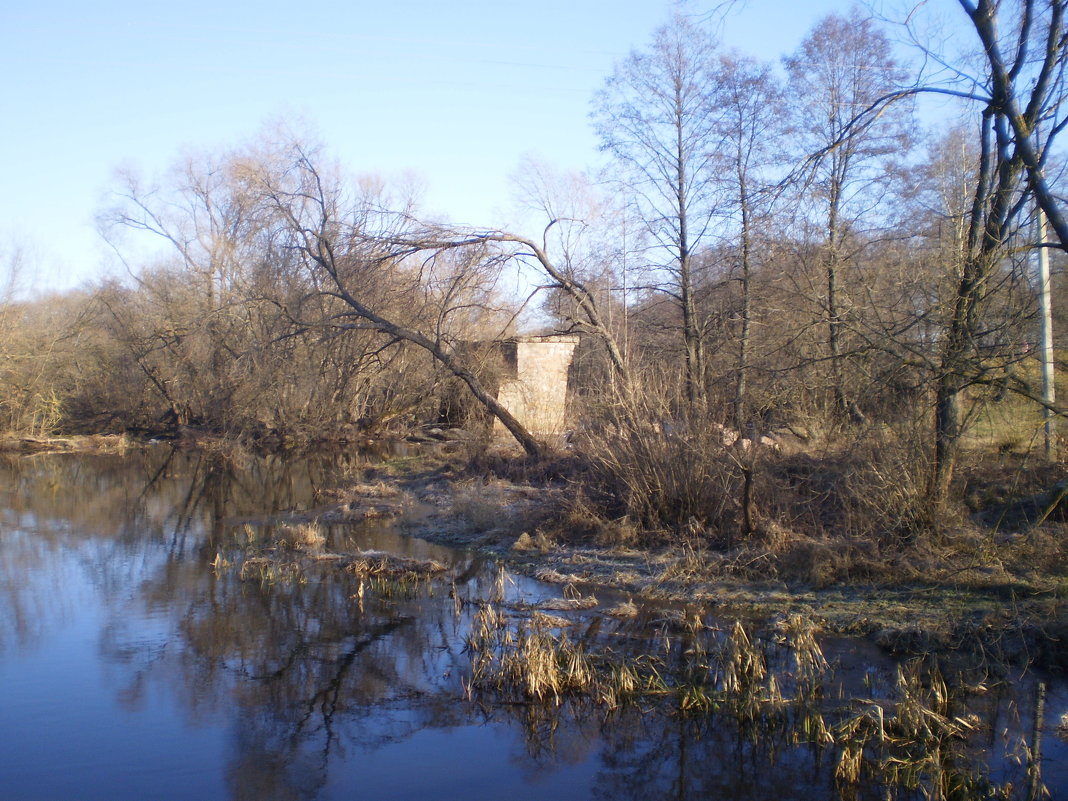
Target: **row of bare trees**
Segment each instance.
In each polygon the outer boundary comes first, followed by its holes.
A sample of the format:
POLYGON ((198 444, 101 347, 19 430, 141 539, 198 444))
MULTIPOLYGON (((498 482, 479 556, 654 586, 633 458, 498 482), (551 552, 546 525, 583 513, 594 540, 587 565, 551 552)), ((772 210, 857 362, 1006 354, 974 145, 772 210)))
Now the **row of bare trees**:
MULTIPOLYGON (((412 191, 346 175, 315 143, 277 128, 230 152, 189 156, 157 183, 122 175, 100 226, 130 275, 81 296, 30 303, 5 299, 1 407, 7 428, 142 429, 195 425, 238 436, 300 438, 435 420, 443 381, 458 382, 533 455, 546 447, 498 402, 485 370, 460 343, 510 335, 533 297, 556 328, 585 335, 576 367, 589 428, 721 443, 728 428, 756 441, 765 429, 843 433, 907 420, 930 431, 919 455, 930 467, 924 491, 937 505, 948 497, 971 405, 988 390, 1038 398, 1025 367, 1035 308, 1035 286, 1029 276, 1034 206, 1042 206, 1057 236, 1046 247, 1063 251, 1068 241, 1057 185, 1068 37, 1062 0, 960 0, 955 8, 976 58, 924 49, 937 74, 916 73, 896 55, 886 28, 856 12, 822 19, 780 69, 721 48, 701 21, 678 15, 617 67, 593 102, 593 123, 611 166, 605 181, 565 175, 529 162, 520 180, 528 205, 542 215, 539 236, 423 222, 412 191), (913 117, 916 98, 934 94, 958 101, 959 123, 926 137, 913 117), (506 291, 517 273, 527 278, 529 298, 506 291), (41 315, 63 312, 68 324, 41 326, 41 315)), ((759 461, 757 449, 713 454, 734 467, 748 533, 757 515, 751 495, 759 461)), ((923 50, 916 13, 899 29, 923 50)))
MULTIPOLYGON (((1033 400, 1038 396, 1021 365, 1034 335, 1035 287, 1029 273, 1036 205, 1052 220, 1063 216, 1052 176, 1060 170, 1055 141, 1066 122, 1062 106, 1068 42, 1063 2, 959 2, 957 53, 937 52, 922 42, 919 7, 900 26, 938 73, 911 75, 896 58, 888 33, 858 12, 824 18, 783 64, 785 80, 777 80, 770 66, 723 53, 698 22, 678 16, 620 65, 597 100, 594 116, 603 147, 613 159, 621 190, 631 196, 647 237, 637 263, 645 321, 659 334, 658 363, 674 339, 687 404, 693 410, 726 382, 734 385, 729 414, 721 396, 716 416, 742 430, 759 428, 771 414, 803 405, 832 429, 896 415, 933 419, 929 443, 927 498, 937 507, 949 495, 970 405, 981 398, 983 387, 1005 386, 1033 400), (954 96, 961 123, 928 138, 925 158, 912 106, 917 96, 954 96)), ((1040 245, 1062 249, 1068 243, 1056 225, 1057 241, 1040 245)))

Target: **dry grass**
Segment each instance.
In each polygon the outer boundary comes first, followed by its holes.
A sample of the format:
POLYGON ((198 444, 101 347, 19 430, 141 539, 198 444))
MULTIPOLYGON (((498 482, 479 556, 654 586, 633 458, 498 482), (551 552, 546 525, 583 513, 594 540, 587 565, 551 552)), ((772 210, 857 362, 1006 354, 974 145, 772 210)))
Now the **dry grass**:
POLYGON ((654 674, 638 670, 638 663, 590 654, 583 645, 572 641, 555 616, 548 616, 537 612, 513 627, 510 620, 492 604, 482 604, 466 642, 472 661, 472 676, 467 688, 469 696, 476 692, 491 690, 505 697, 517 697, 530 701, 560 704, 565 698, 582 698, 611 709, 654 690, 664 691, 664 686, 654 687, 654 674))
POLYGON ((639 614, 639 608, 633 601, 629 600, 613 607, 605 611, 605 614, 611 617, 623 619, 636 618, 639 614))
POLYGON ((346 493, 351 496, 357 498, 374 498, 379 499, 396 498, 402 494, 400 487, 394 482, 380 481, 366 481, 358 482, 346 489, 346 493))
POLYGON ((494 604, 481 604, 466 642, 472 661, 472 680, 468 691, 487 690, 531 700, 560 702, 566 697, 578 698, 611 708, 642 698, 652 699, 675 698, 682 711, 728 707, 740 718, 752 721, 766 717, 774 709, 814 697, 828 667, 817 642, 814 628, 798 618, 787 623, 778 645, 756 639, 738 622, 725 637, 711 637, 699 617, 682 617, 674 628, 676 635, 658 638, 660 651, 646 649, 638 656, 625 656, 609 648, 593 651, 573 641, 556 619, 536 612, 529 618, 514 622, 494 604), (805 691, 786 700, 768 666, 768 647, 786 648, 794 655, 794 683, 805 691))
POLYGON ((444 574, 448 570, 445 566, 435 560, 420 560, 377 551, 358 553, 354 556, 342 559, 345 571, 360 577, 385 577, 395 579, 405 578, 414 579, 424 579, 444 574))
POLYGON ((580 487, 568 494, 564 499, 563 508, 555 522, 556 529, 570 542, 588 542, 600 547, 616 548, 636 546, 642 540, 642 527, 636 520, 626 514, 612 518, 606 517, 596 504, 589 500, 585 491, 580 487))
POLYGON ((603 499, 616 499, 618 508, 603 504, 609 520, 632 520, 649 529, 674 530, 696 525, 715 535, 737 527, 738 504, 741 476, 736 456, 723 443, 720 434, 705 425, 676 424, 669 433, 654 419, 636 419, 622 416, 611 421, 610 428, 586 435, 581 445, 591 463, 594 492, 603 499))
POLYGON ((936 799, 991 797, 996 789, 959 759, 967 738, 981 728, 981 722, 975 715, 959 712, 959 700, 938 671, 929 669, 918 661, 898 669, 894 702, 864 701, 862 710, 845 718, 835 727, 834 736, 840 748, 834 776, 841 784, 854 785, 872 781, 923 793, 924 797, 936 799))
MULTIPOLYGON (((1021 455, 1034 454, 1043 446, 1043 418, 1039 405, 1012 392, 992 393, 988 390, 973 399, 975 403, 965 441, 971 450, 1021 455)), ((1039 364, 1033 359, 1018 364, 1016 368, 1019 377, 1029 381, 1033 387, 1041 387, 1041 376, 1039 364)), ((1066 354, 1062 351, 1056 356, 1062 367, 1056 371, 1056 397, 1061 398, 1068 397, 1068 372, 1063 369, 1066 354)), ((1062 449, 1065 444, 1064 438, 1068 433, 1063 420, 1058 425, 1062 449)), ((1067 453, 1062 450, 1062 457, 1067 453)))
POLYGON ((556 548, 556 543, 553 537, 538 529, 533 536, 528 532, 523 532, 515 541, 511 548, 516 551, 533 552, 543 554, 549 553, 556 548))
MULTIPOLYGON (((641 541, 642 531, 659 533, 672 540, 698 538, 719 551, 756 541, 776 549, 769 540, 788 530, 813 543, 827 534, 898 547, 935 528, 944 528, 957 522, 943 517, 935 520, 925 495, 930 461, 927 449, 928 432, 908 423, 850 429, 818 446, 785 448, 757 445, 725 436, 730 431, 708 419, 707 413, 688 416, 652 402, 625 404, 610 409, 605 419, 582 434, 575 444, 588 465, 557 524, 574 538, 607 546, 627 545, 641 541)), ((836 580, 837 569, 829 577, 814 577, 817 582, 836 580)))
POLYGON ((826 692, 834 679, 811 620, 797 615, 783 620, 769 638, 759 638, 739 622, 722 633, 708 630, 697 617, 687 617, 660 641, 660 649, 646 647, 640 655, 627 656, 607 648, 595 649, 588 634, 573 641, 561 621, 538 614, 516 622, 488 603, 481 607, 466 642, 473 663, 467 694, 555 706, 568 702, 584 703, 611 710, 627 705, 671 703, 679 715, 716 715, 722 726, 725 716, 750 738, 811 743, 830 755, 841 794, 850 798, 859 786, 892 788, 934 799, 1003 797, 1008 788, 991 785, 967 751, 969 738, 983 727, 978 717, 963 710, 960 691, 951 688, 938 671, 918 661, 899 669, 894 686, 879 700, 843 701, 826 692))
POLYGON ((322 526, 316 523, 300 523, 295 525, 285 525, 279 526, 276 535, 276 542, 279 547, 303 551, 318 551, 322 549, 327 540, 326 532, 322 526))
POLYGON ((529 489, 512 485, 500 480, 489 479, 470 481, 454 486, 451 496, 450 515, 463 521, 476 533, 492 532, 504 537, 516 538, 537 525, 539 516, 544 516, 544 510, 539 509, 528 495, 529 489))
POLYGON ((45 433, 35 434, 32 430, 25 433, 0 432, 0 453, 52 453, 75 452, 101 454, 124 454, 131 449, 139 446, 127 434, 109 435, 105 434, 70 436, 49 436, 45 433))
POLYGON ((740 475, 744 455, 709 440, 712 435, 681 424, 666 429, 648 418, 641 425, 616 414, 607 424, 583 435, 576 446, 586 463, 554 524, 542 528, 564 549, 570 542, 607 548, 668 546, 669 553, 655 558, 660 572, 651 583, 658 593, 685 594, 687 587, 718 581, 775 581, 818 589, 860 584, 897 586, 904 582, 961 587, 1016 587, 1058 592, 1068 553, 1061 543, 1063 525, 1047 513, 1049 489, 1065 478, 1064 465, 1044 465, 1032 457, 963 453, 956 486, 971 508, 951 502, 932 508, 926 493, 929 472, 928 431, 907 421, 891 426, 873 425, 845 430, 822 441, 818 451, 811 446, 766 450, 751 461, 756 526, 749 536, 742 536, 740 475), (1043 530, 1029 528, 1042 518, 1043 530), (1023 536, 1005 537, 1009 530, 1023 536))
POLYGON ((296 583, 303 583, 308 580, 301 564, 296 561, 261 556, 246 559, 241 563, 238 574, 239 579, 243 581, 255 580, 262 585, 296 583))
POLYGON ((446 566, 432 560, 420 560, 378 551, 335 553, 324 550, 329 540, 329 528, 320 522, 310 521, 258 527, 246 522, 233 528, 236 549, 225 555, 220 552, 212 564, 217 577, 234 568, 240 581, 254 581, 264 585, 304 583, 331 575, 341 575, 354 582, 353 599, 362 604, 368 590, 381 597, 411 596, 424 590, 429 582, 447 573, 446 566))
POLYGON ((566 597, 557 599, 552 599, 538 603, 538 608, 546 610, 561 611, 569 611, 586 610, 596 608, 598 604, 597 597, 591 596, 566 597))

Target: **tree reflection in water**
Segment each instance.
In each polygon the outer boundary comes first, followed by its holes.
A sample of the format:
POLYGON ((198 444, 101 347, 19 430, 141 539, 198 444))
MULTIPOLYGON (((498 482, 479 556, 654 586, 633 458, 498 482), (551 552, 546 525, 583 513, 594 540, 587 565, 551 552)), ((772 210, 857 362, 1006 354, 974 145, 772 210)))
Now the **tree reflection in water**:
MULTIPOLYGON (((229 727, 230 749, 223 770, 231 799, 311 799, 329 796, 338 786, 399 798, 410 782, 436 780, 417 775, 432 758, 444 758, 441 780, 461 773, 467 782, 464 797, 535 797, 557 778, 551 794, 561 798, 648 799, 771 799, 839 797, 831 751, 800 740, 795 731, 749 729, 727 714, 680 716, 665 702, 648 702, 610 712, 580 699, 553 706, 477 694, 469 702, 464 693, 472 668, 463 644, 475 607, 455 611, 447 580, 399 587, 384 583, 358 600, 360 578, 328 562, 310 562, 297 581, 242 580, 240 566, 248 554, 250 520, 257 539, 270 540, 271 515, 294 509, 314 509, 321 492, 342 477, 357 477, 368 461, 364 455, 298 460, 221 457, 156 449, 120 457, 40 456, 0 462, 3 514, 0 535, 0 603, 5 604, 0 643, 26 648, 64 614, 56 581, 17 582, 13 575, 42 571, 58 550, 74 550, 104 599, 133 598, 133 602, 109 603, 99 640, 100 656, 124 677, 116 701, 130 711, 141 708, 150 686, 178 699, 191 723, 229 727), (468 733, 467 743, 492 743, 502 761, 460 765, 471 756, 413 752, 391 781, 373 777, 368 766, 404 743, 443 742, 432 733, 468 733)), ((446 562, 464 598, 490 598, 497 573, 474 556, 404 538, 381 522, 326 528, 328 549, 378 549, 446 562)), ((617 647, 649 652, 653 636, 606 626, 601 635, 617 647)), ((887 797, 885 789, 863 785, 844 794, 858 799, 887 797)), ((920 787, 894 796, 921 797, 920 787)))

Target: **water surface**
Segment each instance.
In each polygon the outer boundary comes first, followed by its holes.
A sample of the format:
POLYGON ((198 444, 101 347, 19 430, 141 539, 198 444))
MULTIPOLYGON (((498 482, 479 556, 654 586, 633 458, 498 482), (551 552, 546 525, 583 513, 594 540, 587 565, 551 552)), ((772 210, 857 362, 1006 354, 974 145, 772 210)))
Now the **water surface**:
MULTIPOLYGON (((120 456, 42 455, 0 461, 0 738, 0 797, 15 799, 557 799, 840 798, 829 752, 785 736, 763 741, 719 718, 681 717, 652 704, 610 714, 595 708, 546 708, 465 691, 472 668, 463 644, 475 605, 456 611, 452 591, 470 600, 494 596, 499 569, 474 555, 408 538, 383 521, 328 527, 327 551, 377 550, 442 562, 450 580, 368 591, 361 600, 355 578, 330 569, 289 581, 241 580, 234 565, 279 512, 315 508, 329 487, 362 474, 367 455, 286 461, 184 454, 162 448, 120 456)), ((838 643, 840 685, 870 690, 872 676, 892 673, 894 665, 864 644, 838 643)), ((990 752, 1004 752, 997 740, 1027 729, 1028 701, 1026 693, 988 700, 990 752)), ((1049 723, 1043 771, 1055 797, 1065 786, 1064 752, 1049 723)), ((515 606, 559 595, 559 588, 515 578, 507 583, 505 603, 515 606)), ((983 768, 991 779, 1024 784, 1024 768, 1000 757, 983 768)), ((1048 719, 1059 717, 1065 699, 1055 691, 1049 699, 1048 719)), ((887 798, 882 788, 861 786, 855 798, 887 798)), ((896 790, 896 798, 922 797, 922 790, 896 790)), ((585 625, 595 612, 572 616, 585 625)))

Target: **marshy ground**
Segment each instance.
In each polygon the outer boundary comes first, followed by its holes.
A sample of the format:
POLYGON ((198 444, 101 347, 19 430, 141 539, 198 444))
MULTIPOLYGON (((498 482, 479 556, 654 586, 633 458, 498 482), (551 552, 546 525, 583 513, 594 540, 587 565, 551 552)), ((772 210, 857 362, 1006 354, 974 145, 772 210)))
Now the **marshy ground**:
POLYGON ((1064 667, 1068 654, 1061 644, 1068 635, 1068 574, 1064 560, 1068 529, 1063 520, 1047 519, 1039 527, 1031 524, 1043 512, 1040 485, 1026 486, 1008 469, 985 485, 971 477, 973 494, 986 493, 986 504, 935 540, 881 549, 845 536, 806 537, 772 524, 757 539, 729 550, 711 547, 700 536, 666 537, 639 531, 627 521, 597 519, 575 501, 582 489, 565 479, 478 473, 454 462, 419 457, 396 459, 369 470, 368 479, 339 490, 341 503, 325 512, 326 516, 393 513, 407 532, 432 542, 477 549, 505 561, 512 570, 546 581, 595 591, 599 586, 638 600, 697 605, 727 617, 763 619, 799 614, 816 621, 823 632, 870 637, 893 653, 958 652, 993 663, 1025 663, 1064 667))
MULTIPOLYGON (((730 797, 799 797, 860 798, 881 787, 899 798, 1031 798, 1044 782, 1055 792, 1068 785, 1057 726, 1068 702, 1058 677, 1034 666, 1055 666, 1059 646, 1041 604, 1059 614, 1056 563, 1049 560, 1055 528, 1000 537, 985 533, 979 519, 967 534, 988 551, 968 552, 951 538, 885 553, 855 552, 782 530, 732 549, 719 548, 696 531, 664 535, 593 514, 567 468, 503 460, 492 469, 420 450, 384 457, 351 453, 300 459, 158 446, 118 456, 56 453, 0 461, 10 472, 4 486, 26 526, 45 520, 43 529, 9 534, 10 553, 42 571, 77 547, 100 554, 85 578, 93 583, 142 547, 160 552, 160 569, 132 579, 158 629, 160 601, 175 590, 174 630, 160 629, 166 649, 145 651, 148 664, 169 653, 183 666, 194 653, 212 677, 232 680, 247 697, 261 697, 286 737, 302 736, 320 711, 329 741, 337 712, 350 704, 356 721, 367 720, 367 686, 391 704, 420 699, 480 725, 490 719, 518 726, 532 754, 552 754, 558 737, 618 738, 620 753, 647 752, 650 766, 664 764, 660 734, 684 738, 674 765, 711 786, 736 771, 740 753, 752 766, 730 797), (746 795, 767 775, 787 776, 788 791, 746 795), (63 545, 46 559, 35 559, 42 544, 58 536, 63 545), (837 559, 834 572, 823 571, 821 560, 837 559), (1045 718, 1038 702, 1049 687, 1045 718), (1044 732, 1047 759, 1037 756, 1044 732), (1015 582, 1007 593, 994 580, 1015 582)), ((201 688, 205 676, 160 665, 162 674, 201 688)), ((231 709, 234 687, 220 691, 231 709)))

